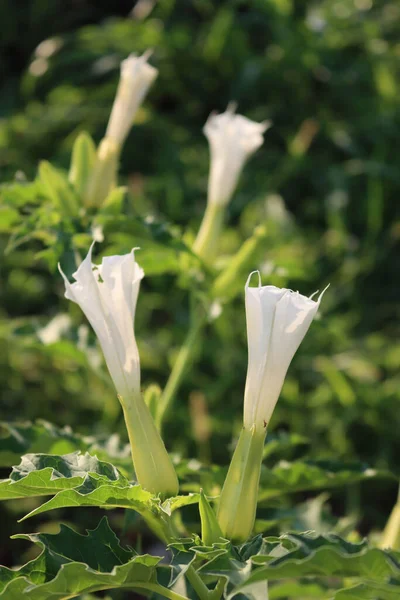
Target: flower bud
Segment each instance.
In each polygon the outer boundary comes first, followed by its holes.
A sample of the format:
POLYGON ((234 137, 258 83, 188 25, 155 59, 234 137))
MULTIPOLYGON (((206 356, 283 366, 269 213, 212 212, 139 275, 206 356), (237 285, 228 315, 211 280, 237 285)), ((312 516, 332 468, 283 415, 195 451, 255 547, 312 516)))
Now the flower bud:
POLYGON ((97 158, 92 175, 88 183, 85 195, 86 206, 99 206, 106 198, 115 185, 117 174, 119 157, 121 149, 130 130, 136 113, 151 85, 157 76, 158 70, 146 62, 152 52, 147 51, 140 58, 133 54, 121 62, 121 71, 119 84, 109 120, 105 136, 100 143, 97 154, 97 158))
POLYGON ((199 509, 201 522, 201 536, 203 543, 207 546, 211 546, 215 543, 220 542, 223 535, 215 514, 206 497, 202 489, 200 491, 199 509))
POLYGON ((113 141, 120 146, 122 146, 128 134, 137 110, 147 93, 151 85, 157 76, 158 70, 146 62, 152 52, 148 51, 138 58, 134 53, 121 62, 121 71, 119 84, 109 120, 105 137, 113 141))
POLYGON ((217 518, 223 534, 228 539, 238 542, 243 542, 249 537, 252 531, 255 519, 262 455, 266 431, 262 426, 259 430, 254 426, 250 429, 243 428, 233 456, 228 471, 220 497, 217 518))

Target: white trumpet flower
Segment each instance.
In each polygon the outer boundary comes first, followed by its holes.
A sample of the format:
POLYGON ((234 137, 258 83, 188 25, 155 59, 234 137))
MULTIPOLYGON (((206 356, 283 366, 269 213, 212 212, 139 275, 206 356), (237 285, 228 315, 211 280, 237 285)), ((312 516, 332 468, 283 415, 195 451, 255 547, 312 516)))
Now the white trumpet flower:
POLYGON ((92 265, 92 245, 87 256, 73 275, 75 282, 71 284, 60 268, 66 287, 65 297, 79 305, 89 321, 98 338, 111 376, 118 394, 123 398, 140 395, 140 361, 134 331, 134 319, 140 283, 144 273, 140 266, 136 263, 133 250, 129 255, 105 257, 100 265, 92 265))
POLYGON ((244 407, 244 424, 221 493, 217 519, 224 536, 230 539, 245 541, 252 531, 255 518, 260 474, 264 443, 268 424, 281 391, 289 364, 305 335, 319 307, 323 292, 316 301, 286 289, 281 289, 274 286, 261 286, 260 273, 258 287, 250 287, 251 273, 245 287, 247 331, 249 352, 244 407))
POLYGON ((134 250, 128 255, 105 257, 100 265, 92 265, 92 245, 87 256, 74 274, 75 282, 71 284, 59 267, 65 282, 66 291, 65 296, 80 306, 98 337, 110 374, 115 386, 123 410, 131 447, 132 457, 138 482, 147 490, 165 497, 176 495, 178 488, 178 482, 175 471, 149 410, 140 393, 140 360, 134 332, 134 319, 140 282, 145 273, 135 261, 134 250))
POLYGON ((106 139, 111 140, 121 146, 124 142, 129 132, 135 115, 139 106, 147 93, 149 88, 157 76, 158 70, 147 62, 151 52, 148 51, 138 58, 135 54, 132 54, 126 59, 121 62, 121 71, 120 80, 110 117, 106 133, 106 139))
POLYGON ((248 367, 245 391, 244 414, 244 427, 261 426, 267 427, 280 394, 289 365, 294 355, 308 330, 310 325, 318 310, 324 292, 321 293, 317 301, 287 289, 281 289, 274 286, 261 286, 259 273, 259 287, 250 287, 251 273, 245 287, 245 294, 248 348, 248 367))
POLYGON ((263 143, 263 134, 270 126, 270 122, 257 123, 239 114, 235 114, 233 107, 229 106, 223 114, 211 114, 204 127, 204 132, 209 142, 211 155, 210 173, 208 187, 208 203, 213 204, 226 205, 230 200, 236 186, 243 167, 246 161, 263 143))

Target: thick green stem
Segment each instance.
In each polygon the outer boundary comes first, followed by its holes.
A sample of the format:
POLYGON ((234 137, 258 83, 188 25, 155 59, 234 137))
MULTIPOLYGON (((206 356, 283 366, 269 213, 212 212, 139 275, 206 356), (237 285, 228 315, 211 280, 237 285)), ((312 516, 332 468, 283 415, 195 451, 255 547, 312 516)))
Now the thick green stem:
POLYGON ((206 315, 194 314, 190 326, 187 336, 178 354, 165 387, 158 404, 156 416, 156 425, 160 431, 164 419, 170 410, 179 388, 181 384, 186 370, 193 357, 198 339, 206 319, 206 315))
POLYGON ((257 504, 259 481, 266 430, 262 427, 258 430, 255 425, 250 429, 243 428, 237 446, 233 455, 220 497, 217 518, 224 536, 228 539, 243 542, 250 536, 254 525, 257 504))
POLYGON ((213 297, 222 298, 226 301, 232 299, 237 293, 237 283, 241 275, 246 269, 249 270, 249 263, 254 263, 254 257, 259 248, 263 246, 267 237, 267 230, 264 224, 256 227, 252 236, 244 242, 238 252, 231 259, 226 268, 216 279, 212 288, 213 297))
POLYGON ((138 482, 148 491, 166 497, 175 496, 178 492, 179 486, 177 476, 171 460, 168 454, 149 410, 142 397, 139 395, 133 399, 120 398, 130 442, 133 462, 138 482))
POLYGON ((206 262, 210 263, 216 251, 224 220, 225 210, 225 206, 215 203, 208 203, 206 208, 200 228, 193 246, 194 252, 206 262))
POLYGON ((192 565, 187 569, 186 574, 187 578, 195 591, 201 600, 209 600, 212 592, 210 591, 197 573, 192 565))
POLYGON ((219 579, 216 586, 209 597, 209 600, 220 600, 221 597, 224 591, 226 582, 224 578, 220 578, 222 579, 219 579))
POLYGON ((170 590, 159 584, 153 583, 146 583, 133 587, 140 589, 140 588, 150 590, 148 591, 153 591, 161 595, 170 600, 188 600, 188 598, 170 590))

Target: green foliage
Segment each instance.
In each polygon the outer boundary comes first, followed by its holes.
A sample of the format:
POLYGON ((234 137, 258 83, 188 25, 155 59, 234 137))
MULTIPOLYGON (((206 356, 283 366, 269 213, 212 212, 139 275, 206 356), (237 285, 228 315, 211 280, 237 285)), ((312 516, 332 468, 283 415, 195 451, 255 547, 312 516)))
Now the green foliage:
POLYGON ((25 12, 14 6, 0 8, 3 30, 0 70, 5 77, 0 98, 0 253, 0 380, 1 398, 0 466, 8 468, 22 461, 0 485, 4 506, 4 539, 12 532, 10 515, 28 513, 39 530, 47 528, 47 515, 88 526, 72 507, 89 506, 110 510, 110 520, 149 548, 156 535, 166 542, 178 535, 186 539, 170 546, 175 556, 168 567, 120 545, 104 520, 84 537, 63 525, 57 536, 42 533, 24 536, 42 549, 37 559, 22 553, 20 536, 11 546, 2 539, 6 564, 27 564, 17 570, 1 570, 2 598, 61 598, 121 587, 160 597, 162 590, 142 584, 182 585, 188 598, 200 597, 189 567, 193 566, 207 586, 227 598, 265 599, 268 580, 270 598, 394 599, 400 595, 399 555, 326 534, 329 529, 354 540, 383 528, 394 502, 398 482, 400 369, 397 278, 399 228, 398 177, 400 119, 397 34, 400 12, 394 2, 326 0, 322 3, 209 1, 162 0, 154 3, 118 1, 107 7, 83 0, 77 10, 60 2, 32 2, 25 12), (240 423, 247 358, 242 290, 249 271, 259 267, 264 282, 308 292, 332 283, 316 322, 292 364, 265 444, 256 531, 277 534, 234 549, 228 541, 206 547, 213 539, 186 536, 202 533, 197 505, 202 488, 203 524, 219 493, 240 423), (173 451, 183 494, 163 503, 132 482, 132 467, 119 407, 94 338, 76 307, 66 307, 57 262, 70 277, 95 237, 98 256, 125 253, 138 246, 137 259, 146 272, 136 320, 145 398, 154 417, 166 396, 165 383, 186 339, 190 341, 179 387, 164 425, 164 439, 173 451), (239 102, 239 111, 256 120, 273 120, 264 145, 248 164, 228 212, 215 264, 204 264, 190 250, 205 206, 209 154, 201 128, 212 109, 223 110, 231 99, 239 102), (138 115, 119 164, 121 181, 98 210, 85 205, 84 196, 115 91, 121 58, 154 47, 153 62, 160 74, 138 115), (320 533, 279 535, 288 529, 302 530, 308 523, 320 533))
POLYGON ((72 597, 88 592, 119 587, 130 589, 138 588, 151 589, 156 581, 156 567, 161 558, 145 555, 141 556, 121 547, 117 538, 109 527, 107 519, 103 518, 96 529, 83 536, 63 525, 58 535, 35 534, 20 536, 38 545, 43 552, 33 561, 16 571, 2 568, 1 579, 2 589, 0 596, 6 599, 20 598, 24 594, 38 600, 72 597))
POLYGON ((58 534, 36 534, 13 536, 29 540, 40 547, 41 553, 32 561, 14 571, 2 567, 1 578, 2 587, 0 594, 5 598, 17 598, 19 594, 29 592, 31 598, 73 597, 83 592, 119 588, 156 591, 164 597, 179 598, 184 596, 170 596, 158 581, 168 581, 171 587, 198 562, 198 573, 208 577, 210 592, 214 587, 216 578, 226 583, 219 586, 221 592, 217 597, 232 598, 239 593, 250 599, 257 598, 263 588, 259 585, 269 580, 270 598, 301 598, 308 592, 310 596, 344 598, 373 598, 372 592, 379 590, 381 598, 391 600, 400 582, 400 554, 369 548, 366 542, 352 544, 336 536, 318 536, 310 534, 288 534, 279 538, 258 536, 242 546, 234 547, 227 542, 216 543, 210 547, 196 545, 197 540, 185 539, 170 545, 173 555, 170 565, 159 566, 160 557, 136 554, 132 549, 122 547, 117 537, 104 517, 96 528, 83 536, 63 524, 58 534), (317 577, 317 583, 301 585, 302 577, 317 577), (342 581, 350 577, 353 586, 341 589, 342 581), (360 578, 366 581, 357 585, 360 578))
POLYGON ((79 196, 75 194, 73 188, 69 186, 63 175, 53 168, 51 164, 46 161, 40 162, 38 174, 39 176, 39 181, 42 187, 45 198, 51 202, 58 210, 62 216, 75 216, 79 210, 80 200, 79 196))
POLYGON ((358 463, 352 464, 336 461, 312 461, 306 462, 298 461, 291 463, 283 461, 271 469, 261 468, 259 500, 266 500, 279 496, 283 493, 293 493, 298 491, 328 489, 347 485, 374 478, 388 478, 396 481, 395 477, 387 472, 380 472, 358 463))
POLYGON ((74 452, 63 456, 40 454, 30 454, 23 456, 19 466, 14 467, 8 479, 0 481, 0 500, 5 500, 29 497, 53 496, 53 498, 39 506, 23 518, 28 518, 47 511, 68 507, 90 506, 104 508, 125 508, 137 511, 162 540, 168 540, 171 535, 170 517, 175 510, 199 501, 198 493, 170 498, 162 503, 158 497, 143 489, 136 483, 131 483, 111 464, 101 461, 87 453, 74 452))

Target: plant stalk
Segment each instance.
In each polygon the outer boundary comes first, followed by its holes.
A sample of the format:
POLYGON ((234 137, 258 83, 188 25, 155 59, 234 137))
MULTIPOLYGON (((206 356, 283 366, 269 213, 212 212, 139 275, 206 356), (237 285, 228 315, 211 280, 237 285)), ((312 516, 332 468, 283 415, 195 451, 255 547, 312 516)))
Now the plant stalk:
POLYGON ((199 336, 206 321, 206 314, 200 315, 193 315, 187 336, 179 352, 172 369, 166 385, 159 401, 155 420, 158 430, 161 430, 163 421, 168 413, 171 409, 174 400, 181 384, 187 368, 193 356, 199 336))
POLYGON ((218 581, 216 586, 209 597, 209 600, 220 600, 225 588, 225 579, 221 577, 218 581))
POLYGON ((187 578, 195 591, 199 597, 200 600, 209 600, 212 593, 207 587, 192 565, 190 565, 186 572, 187 578))

